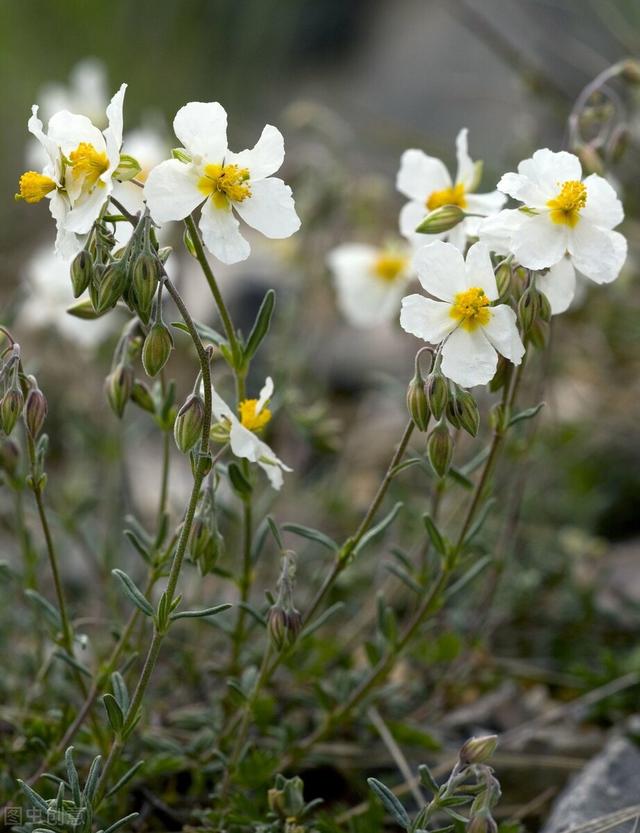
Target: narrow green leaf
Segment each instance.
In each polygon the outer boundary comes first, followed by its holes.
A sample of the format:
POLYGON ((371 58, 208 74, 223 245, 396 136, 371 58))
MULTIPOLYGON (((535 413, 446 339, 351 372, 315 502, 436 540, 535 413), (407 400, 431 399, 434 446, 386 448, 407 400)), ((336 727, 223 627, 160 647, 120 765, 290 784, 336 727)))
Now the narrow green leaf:
POLYGON ((105 795, 105 798, 109 798, 116 793, 129 782, 143 765, 145 761, 139 761, 128 770, 105 795))
POLYGON ((421 784, 430 790, 435 795, 437 795, 439 790, 439 786, 428 766, 423 764, 418 767, 418 772, 421 784))
POLYGON ((67 772, 67 776, 70 787, 73 802, 78 806, 80 803, 80 798, 81 794, 78 773, 73 760, 73 746, 69 746, 65 752, 65 763, 67 772))
POLYGON ((115 822, 103 831, 101 833, 113 833, 131 821, 139 815, 138 811, 130 814, 115 822))
POLYGON ((403 505, 402 502, 398 502, 388 514, 375 526, 366 533, 355 548, 353 552, 354 556, 358 555, 364 547, 378 536, 381 535, 394 520, 403 505))
POLYGON ((448 474, 448 477, 455 481, 459 485, 468 490, 471 490, 473 487, 473 481, 464 474, 463 474, 461 470, 455 467, 450 467, 448 474))
POLYGON ((432 518, 428 514, 424 514, 422 519, 432 544, 439 554, 445 555, 447 551, 447 546, 443 537, 432 518))
POLYGON ((240 497, 244 500, 251 496, 252 490, 252 485, 243 474, 239 465, 232 461, 228 466, 228 473, 230 482, 233 488, 240 497))
POLYGON ((411 825, 410 819, 406 811, 394 793, 382 783, 374 778, 368 778, 367 782, 371 790, 376 794, 383 804, 385 808, 398 824, 406 830, 409 830, 411 825))
POLYGON ((317 543, 333 552, 337 552, 339 545, 333 539, 320 531, 306 526, 294 523, 286 523, 281 526, 284 530, 317 543))
POLYGON ((46 599, 36 591, 32 589, 26 589, 25 594, 32 602, 40 608, 52 626, 58 629, 62 627, 60 614, 56 608, 46 599))
POLYGON ((47 814, 49 807, 48 802, 43 799, 39 794, 23 781, 21 779, 17 779, 21 790, 34 807, 42 810, 47 814))
MULTIPOLYGON (((206 341, 209 341, 219 346, 226 343, 225 338, 218 332, 214 329, 203 323, 198 321, 194 321, 195 328, 200 338, 206 341)), ((176 322, 172 322, 171 326, 184 332, 189 334, 189 328, 181 321, 176 322)))
POLYGON ((418 594, 422 594, 423 590, 420 584, 411 577, 406 571, 396 564, 387 564, 385 566, 387 571, 393 575, 406 585, 409 589, 418 594))
POLYGON ((54 651, 53 656, 63 661, 73 668, 89 678, 93 677, 91 671, 77 659, 62 649, 58 649, 54 651))
POLYGON ((117 568, 112 570, 112 574, 116 576, 121 583, 125 593, 130 599, 146 616, 153 617, 154 613, 152 606, 131 578, 123 571, 117 568))
POLYGON ((468 584, 475 579, 477 575, 485 569, 490 564, 492 560, 490 556, 485 556, 474 563, 472 567, 456 582, 449 587, 445 593, 444 596, 447 600, 464 588, 468 584))
POLYGON ((279 549, 281 550, 285 549, 283 543, 278 526, 276 522, 271 516, 267 516, 266 519, 268 527, 279 549))
POLYGON ((276 297, 274 289, 269 289, 264 297, 258 312, 253 326, 244 349, 244 357, 245 361, 249 361, 256 353, 261 343, 268 333, 275 305, 276 297))
POLYGON ((257 623, 266 628, 267 623, 266 619, 252 606, 245 602, 240 601, 236 603, 236 606, 241 608, 247 612, 257 623))
POLYGON ((308 626, 303 630, 300 636, 300 639, 307 638, 323 625, 326 622, 337 612, 344 607, 344 602, 337 602, 331 606, 319 616, 308 626))
POLYGON ((127 687, 122 674, 116 671, 111 676, 111 682, 113 693, 120 708, 123 713, 127 712, 129 705, 129 696, 127 687))
POLYGON ((519 422, 531 419, 535 417, 546 404, 542 402, 537 405, 520 412, 511 417, 508 424, 509 428, 519 422))
POLYGON ((109 693, 103 695, 102 699, 109 722, 115 733, 120 733, 124 724, 124 715, 117 701, 113 695, 109 693))
POLYGON ((391 473, 391 477, 396 477, 400 473, 405 470, 416 465, 422 465, 424 468, 424 462, 423 458, 418 457, 414 457, 403 461, 399 463, 392 469, 391 473))
POLYGON ((233 606, 229 603, 224 603, 206 609, 181 611, 176 613, 172 613, 170 617, 172 621, 185 618, 198 618, 214 616, 233 606))
POLYGON ((482 508, 476 519, 470 528, 465 539, 465 545, 471 541, 478 533, 480 531, 486 520, 490 511, 496 502, 496 498, 489 498, 485 503, 482 508))

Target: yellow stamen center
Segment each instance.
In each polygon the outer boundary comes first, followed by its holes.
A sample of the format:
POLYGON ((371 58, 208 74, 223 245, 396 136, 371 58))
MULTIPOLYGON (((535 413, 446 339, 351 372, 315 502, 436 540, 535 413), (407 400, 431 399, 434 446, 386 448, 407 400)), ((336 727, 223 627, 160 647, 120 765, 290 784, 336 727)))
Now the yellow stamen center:
POLYGON ((19 191, 15 196, 16 199, 22 199, 28 203, 36 203, 40 201, 49 193, 57 187, 55 181, 49 177, 33 171, 27 171, 20 177, 19 184, 19 191))
POLYGON ((451 317, 460 322, 460 326, 469 331, 473 331, 479 326, 485 326, 489 321, 491 317, 491 312, 489 308, 490 302, 483 289, 479 287, 473 287, 455 295, 454 300, 450 313, 451 317))
POLYGON ((378 278, 390 283, 396 280, 406 268, 408 258, 400 254, 389 252, 384 252, 376 258, 373 267, 373 271, 378 278))
POLYGON ((228 202, 241 202, 252 195, 249 180, 250 174, 248 168, 241 168, 234 164, 225 165, 213 163, 207 165, 204 169, 204 175, 199 179, 198 188, 206 197, 211 197, 216 208, 228 208, 228 202))
POLYGON ((426 207, 430 212, 445 205, 456 205, 464 209, 467 205, 464 186, 463 184, 456 184, 456 185, 432 192, 426 201, 426 207))
POLYGON ((74 176, 78 178, 84 178, 83 186, 91 188, 98 182, 99 178, 109 167, 109 160, 105 152, 98 152, 92 144, 85 142, 81 142, 76 149, 69 154, 69 158, 74 176))
POLYGON ((553 222, 557 224, 565 224, 572 228, 578 223, 580 211, 585 207, 587 199, 587 191, 586 187, 582 182, 575 180, 570 180, 564 182, 557 196, 546 203, 550 210, 550 217, 553 222))
POLYGON ((256 412, 258 400, 254 399, 247 399, 240 402, 239 406, 240 420, 243 426, 249 430, 253 431, 257 431, 264 427, 270 420, 272 415, 270 410, 266 407, 262 407, 260 411, 256 412))

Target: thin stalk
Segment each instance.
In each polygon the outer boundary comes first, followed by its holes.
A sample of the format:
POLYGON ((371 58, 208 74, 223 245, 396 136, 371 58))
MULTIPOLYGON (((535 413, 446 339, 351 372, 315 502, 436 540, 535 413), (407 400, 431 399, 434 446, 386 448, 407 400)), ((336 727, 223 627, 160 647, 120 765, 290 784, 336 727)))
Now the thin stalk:
POLYGON ((238 673, 239 658, 245 633, 246 610, 244 606, 248 601, 252 583, 252 537, 253 533, 252 518, 252 504, 250 499, 245 499, 243 505, 243 558, 242 571, 239 584, 240 594, 240 599, 243 604, 239 609, 235 627, 232 637, 232 654, 229 674, 234 675, 238 673))
POLYGON ((170 469, 170 453, 171 435, 169 431, 163 429, 162 448, 162 459, 161 480, 159 501, 158 510, 158 526, 162 521, 162 519, 166 512, 167 506, 169 473, 170 469))

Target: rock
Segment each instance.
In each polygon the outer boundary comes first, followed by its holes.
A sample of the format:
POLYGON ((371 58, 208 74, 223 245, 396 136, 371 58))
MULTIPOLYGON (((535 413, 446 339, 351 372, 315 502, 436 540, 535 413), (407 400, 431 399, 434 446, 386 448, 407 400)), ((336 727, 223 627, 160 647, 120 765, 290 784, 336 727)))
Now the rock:
MULTIPOLYGON (((557 800, 542 833, 563 833, 591 821, 635 805, 640 805, 640 747, 625 737, 615 736, 607 744, 601 753, 591 760, 573 780, 557 800)), ((633 833, 637 821, 633 818, 606 828, 611 833, 633 833)))

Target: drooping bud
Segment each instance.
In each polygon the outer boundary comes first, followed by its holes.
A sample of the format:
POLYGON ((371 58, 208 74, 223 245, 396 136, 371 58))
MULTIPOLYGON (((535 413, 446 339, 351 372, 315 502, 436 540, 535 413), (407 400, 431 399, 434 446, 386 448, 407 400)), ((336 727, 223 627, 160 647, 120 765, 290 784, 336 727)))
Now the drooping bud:
POLYGON ((24 398, 21 390, 17 387, 13 386, 7 390, 0 403, 0 422, 3 430, 7 436, 10 435, 14 427, 22 412, 24 405, 24 398))
POLYGON ((489 759, 493 754, 497 746, 498 740, 497 735, 486 735, 488 736, 473 737, 467 740, 460 750, 459 755, 460 763, 464 766, 483 763, 489 759))
POLYGON ((151 254, 142 252, 136 259, 133 266, 133 273, 132 284, 137 310, 143 322, 147 324, 150 318, 153 301, 157 288, 159 279, 159 271, 157 259, 151 254))
POLYGON ((282 650, 286 642, 287 622, 287 613, 280 605, 273 605, 268 612, 267 625, 269 635, 272 643, 278 651, 282 650))
POLYGON ((441 420, 432 431, 429 436, 427 442, 427 453, 429 461, 436 475, 441 478, 445 477, 449 469, 453 454, 453 442, 448 428, 445 421, 441 420))
POLYGON ((495 274, 496 283, 500 300, 504 299, 508 295, 511 285, 512 273, 511 264, 504 262, 497 267, 495 274))
POLYGON ((73 260, 70 269, 70 274, 74 297, 77 298, 85 291, 89 284, 93 274, 93 260, 90 252, 85 249, 79 252, 73 260))
POLYGON ((179 410, 174 423, 174 436, 177 447, 184 454, 188 453, 197 443, 201 439, 205 416, 205 409, 203 399, 197 394, 192 393, 179 410))
POLYGON ((303 796, 304 785, 302 780, 298 775, 288 780, 279 774, 276 778, 275 787, 268 790, 268 802, 270 811, 285 819, 291 819, 295 820, 303 811, 305 806, 304 795, 303 796))
POLYGON ((38 387, 34 387, 29 392, 26 401, 24 415, 27 428, 32 438, 36 439, 40 433, 48 412, 48 404, 46 398, 42 392, 38 387))
POLYGON ((471 819, 466 829, 467 833, 497 833, 498 827, 495 821, 488 810, 483 810, 474 815, 471 819))
POLYGON ((129 279, 128 269, 123 261, 118 261, 108 266, 101 277, 96 287, 93 299, 95 308, 98 313, 102 313, 114 306, 120 298, 127 287, 129 279))
POLYGON ((5 438, 0 441, 0 468, 12 477, 15 473, 19 462, 20 454, 18 445, 11 438, 5 438))
POLYGON ((120 181, 128 181, 134 178, 142 169, 140 163, 132 156, 125 154, 120 155, 119 163, 113 174, 113 178, 120 181))
POLYGON ((453 389, 453 394, 450 398, 447 407, 447 419, 454 427, 461 428, 473 437, 477 436, 479 425, 479 410, 475 399, 471 393, 456 384, 453 389))
POLYGON ((157 321, 151 328, 146 336, 142 351, 142 362, 147 374, 152 377, 156 376, 165 365, 168 360, 173 347, 173 339, 171 333, 164 323, 157 321))
POLYGON ((415 229, 416 233, 429 234, 438 234, 449 231, 461 222, 465 217, 465 212, 460 206, 451 204, 442 206, 430 212, 415 229))
POLYGON ((410 415, 419 431, 426 431, 429 422, 430 412, 425 391, 425 382, 417 372, 409 383, 406 397, 407 407, 410 415))
POLYGON ((133 384, 130 400, 135 403, 140 408, 152 414, 155 414, 155 403, 151 394, 147 386, 139 380, 135 380, 133 384))
POLYGON ((109 403, 116 416, 122 417, 127 403, 131 395, 134 382, 134 374, 133 369, 130 365, 120 364, 107 376, 105 383, 105 392, 109 403))
POLYGON ((435 419, 440 420, 445 410, 448 399, 448 385, 444 376, 438 371, 432 371, 427 378, 425 386, 425 391, 429 408, 435 419))

